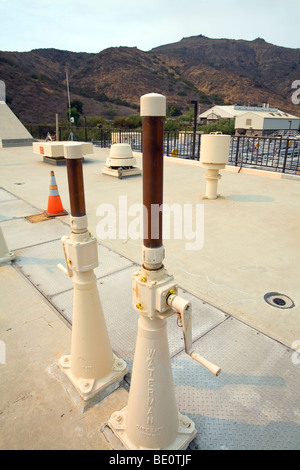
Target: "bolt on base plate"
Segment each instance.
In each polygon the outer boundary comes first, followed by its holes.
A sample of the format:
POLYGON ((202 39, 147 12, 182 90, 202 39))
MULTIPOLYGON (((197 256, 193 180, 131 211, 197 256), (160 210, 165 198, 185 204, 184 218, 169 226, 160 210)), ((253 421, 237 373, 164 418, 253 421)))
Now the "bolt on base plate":
POLYGON ((68 378, 85 402, 93 398, 100 392, 107 388, 111 385, 116 382, 121 382, 126 374, 128 373, 127 363, 113 354, 114 358, 114 363, 111 372, 107 376, 97 380, 93 379, 78 378, 73 375, 71 371, 71 356, 65 356, 61 357, 58 364, 60 368, 68 378))
POLYGON ((218 196, 214 199, 210 198, 207 196, 205 195, 207 194, 201 194, 199 197, 200 200, 217 200, 221 199, 223 200, 227 199, 223 196, 219 194, 216 195, 218 196))
POLYGON ((0 260, 0 264, 3 263, 9 262, 15 259, 15 254, 12 252, 8 252, 8 253, 1 257, 0 260))
MULTIPOLYGON (((114 434, 124 446, 128 450, 185 450, 192 441, 196 437, 197 433, 194 422, 186 416, 178 412, 179 425, 177 435, 174 441, 165 448, 164 449, 158 448, 155 449, 143 447, 138 447, 130 441, 126 432, 125 426, 127 411, 127 406, 120 411, 113 413, 110 418, 107 424, 114 434)), ((146 433, 148 432, 151 433, 151 429, 150 427, 140 431, 146 433)))
MULTIPOLYGON (((122 171, 122 177, 139 175, 142 173, 140 169, 136 167, 132 167, 134 168, 127 168, 122 171)), ((104 174, 112 176, 119 178, 120 176, 119 170, 106 167, 102 170, 102 174, 104 174)))

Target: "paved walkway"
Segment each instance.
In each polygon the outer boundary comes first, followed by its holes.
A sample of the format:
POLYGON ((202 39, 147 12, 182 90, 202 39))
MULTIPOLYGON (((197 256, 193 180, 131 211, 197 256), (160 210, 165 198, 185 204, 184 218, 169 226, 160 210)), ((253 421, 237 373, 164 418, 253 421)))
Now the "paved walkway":
MULTIPOLYGON (((186 251, 186 243, 193 240, 165 240, 167 269, 174 274, 183 294, 189 297, 193 305, 194 345, 199 352, 222 367, 223 374, 216 379, 184 355, 181 333, 170 319, 169 340, 176 394, 180 411, 189 415, 195 422, 199 433, 191 448, 208 449, 300 448, 300 417, 299 378, 295 341, 300 340, 299 304, 300 298, 299 282, 300 268, 299 234, 300 180, 223 171, 219 189, 222 196, 218 201, 202 201, 201 196, 205 190, 204 172, 197 163, 165 159, 165 204, 191 204, 204 206, 204 246, 200 250, 186 251), (264 295, 273 292, 290 298, 292 308, 283 309, 265 302, 264 295)), ((63 259, 60 237, 69 234, 69 216, 33 224, 24 217, 41 213, 47 206, 51 169, 55 171, 56 179, 64 208, 69 210, 66 168, 46 164, 27 147, 0 150, 0 224, 10 250, 15 252, 16 260, 0 267, 1 312, 0 339, 6 344, 6 364, 0 365, 0 449, 110 449, 102 430, 111 413, 126 405, 130 374, 123 385, 97 405, 83 412, 81 405, 55 372, 58 358, 63 354, 69 353, 72 321, 72 282, 55 268, 63 259)), ((114 351, 126 360, 131 370, 135 343, 137 318, 131 306, 131 273, 140 265, 141 241, 124 237, 119 240, 98 240, 100 265, 96 272, 100 295, 114 351)), ((87 210, 90 230, 96 234, 101 219, 96 209, 103 204, 113 204, 117 211, 126 195, 128 207, 141 202, 142 182, 140 176, 121 180, 100 174, 109 151, 95 148, 94 154, 85 159, 84 170, 87 210)), ((195 227, 186 228, 186 234, 193 234, 195 227)), ((137 155, 137 164, 141 167, 141 156, 137 155)))

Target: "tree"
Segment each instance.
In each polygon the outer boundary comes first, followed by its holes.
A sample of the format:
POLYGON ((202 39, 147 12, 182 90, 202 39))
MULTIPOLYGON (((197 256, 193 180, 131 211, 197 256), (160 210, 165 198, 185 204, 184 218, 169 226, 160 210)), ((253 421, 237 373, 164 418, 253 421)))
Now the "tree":
POLYGON ((137 128, 142 126, 142 119, 140 115, 138 114, 132 114, 128 116, 129 124, 130 128, 137 128))
POLYGON ((74 99, 76 100, 72 100, 70 104, 71 104, 71 108, 76 108, 76 110, 77 110, 79 114, 83 114, 83 104, 80 100, 74 99))
POLYGON ((69 109, 66 113, 67 119, 70 120, 70 115, 71 113, 71 118, 74 118, 74 124, 77 126, 79 124, 80 118, 80 114, 77 109, 78 108, 72 107, 69 113, 69 109))
POLYGON ((181 116, 182 114, 181 109, 178 107, 173 105, 169 105, 171 106, 168 106, 167 112, 167 116, 172 116, 176 117, 177 116, 181 116))
POLYGON ((201 127, 201 130, 206 134, 213 132, 222 132, 223 134, 232 135, 235 133, 235 123, 234 119, 220 119, 215 122, 201 127))
POLYGON ((142 118, 138 115, 132 114, 127 117, 123 116, 118 116, 114 118, 114 128, 135 129, 142 126, 142 118))
POLYGON ((180 130, 180 122, 177 120, 166 120, 165 123, 164 127, 165 131, 171 132, 175 132, 179 130, 180 130))
POLYGON ((83 112, 83 104, 80 100, 74 99, 76 100, 72 100, 70 104, 71 109, 67 111, 66 115, 68 120, 70 120, 70 114, 72 119, 74 119, 74 123, 76 126, 78 125, 80 121, 80 117, 83 112))

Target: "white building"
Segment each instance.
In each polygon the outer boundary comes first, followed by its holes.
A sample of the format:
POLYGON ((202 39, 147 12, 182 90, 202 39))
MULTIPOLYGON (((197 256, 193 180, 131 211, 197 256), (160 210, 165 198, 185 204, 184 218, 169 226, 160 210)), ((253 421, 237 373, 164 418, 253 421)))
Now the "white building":
POLYGON ((203 113, 199 115, 200 122, 206 120, 208 121, 206 122, 212 122, 216 121, 220 119, 234 119, 241 114, 242 114, 246 111, 240 111, 237 106, 233 105, 224 106, 220 106, 216 105, 203 113))
POLYGON ((246 131, 246 135, 266 135, 275 133, 279 131, 298 131, 300 124, 300 120, 299 118, 288 113, 283 112, 277 109, 266 109, 268 108, 257 111, 247 111, 237 117, 235 121, 235 128, 237 133, 246 131))
POLYGON ((270 108, 268 104, 261 107, 252 107, 232 105, 233 106, 215 106, 199 116, 200 122, 207 119, 207 122, 213 122, 220 119, 235 119, 235 128, 237 134, 257 135, 265 135, 274 133, 280 131, 298 131, 300 123, 300 118, 279 110, 276 108, 270 108))

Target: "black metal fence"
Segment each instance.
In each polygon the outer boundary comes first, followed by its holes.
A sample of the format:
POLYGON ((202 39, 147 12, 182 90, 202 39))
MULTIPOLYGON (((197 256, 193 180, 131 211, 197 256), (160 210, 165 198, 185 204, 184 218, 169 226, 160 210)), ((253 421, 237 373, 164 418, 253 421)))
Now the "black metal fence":
MULTIPOLYGON (((72 132, 74 136, 77 141, 94 142, 102 142, 106 146, 111 145, 111 140, 110 129, 106 130, 98 127, 76 127, 72 126, 72 132)), ((33 137, 33 138, 41 140, 46 140, 48 133, 54 141, 56 138, 56 127, 53 125, 26 125, 27 129, 33 137)), ((66 141, 70 139, 70 127, 66 126, 59 126, 59 141, 66 141)))
MULTIPOLYGON (((164 155, 188 159, 194 159, 199 160, 200 154, 201 134, 196 134, 195 138, 193 132, 170 132, 166 131, 164 134, 164 155)), ((130 144, 133 150, 141 152, 142 150, 142 131, 140 130, 132 131, 112 130, 111 135, 112 143, 126 143, 130 144)), ((96 145, 103 147, 103 141, 95 142, 96 145)))
POLYGON ((300 139, 285 138, 279 137, 272 138, 264 137, 257 137, 235 136, 231 139, 231 145, 229 159, 229 164, 242 167, 262 168, 266 170, 277 171, 284 173, 300 174, 300 139))
MULTIPOLYGON (((263 137, 233 136, 231 140, 229 159, 229 164, 239 167, 246 167, 259 168, 272 171, 278 171, 283 173, 300 174, 300 138, 263 137)), ((115 143, 126 143, 130 144, 133 150, 138 152, 142 152, 142 130, 136 130, 110 129, 105 129, 98 127, 72 127, 72 131, 76 140, 93 142, 94 145, 103 148, 108 148, 115 143)), ((200 160, 201 138, 201 134, 192 132, 173 132, 165 131, 164 146, 164 151, 165 155, 178 158, 200 160)), ((54 138, 55 132, 55 126, 27 126, 28 130, 35 139, 46 139, 48 133, 54 138)), ((59 127, 59 140, 69 140, 70 136, 70 127, 59 127)))

